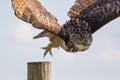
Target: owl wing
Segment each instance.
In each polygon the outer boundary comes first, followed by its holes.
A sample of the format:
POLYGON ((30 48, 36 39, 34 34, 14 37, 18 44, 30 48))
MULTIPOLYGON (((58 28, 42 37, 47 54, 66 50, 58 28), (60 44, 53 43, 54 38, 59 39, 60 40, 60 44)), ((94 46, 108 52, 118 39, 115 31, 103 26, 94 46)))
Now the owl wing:
POLYGON ((39 1, 35 0, 12 0, 12 6, 15 12, 15 15, 22 20, 32 24, 35 28, 42 29, 43 29, 50 32, 54 34, 57 34, 61 29, 60 25, 57 23, 57 19, 50 13, 45 9, 39 1))
POLYGON ((71 18, 73 18, 78 15, 80 15, 80 13, 92 4, 96 2, 96 0, 77 0, 73 3, 75 4, 71 7, 69 13, 68 11, 68 16, 71 18))
POLYGON ((84 22, 86 22, 86 23, 89 27, 87 28, 90 28, 91 33, 94 33, 95 32, 109 22, 116 18, 120 16, 120 0, 76 0, 75 6, 74 4, 73 6, 68 14, 69 14, 70 18, 73 18, 78 19, 84 22))

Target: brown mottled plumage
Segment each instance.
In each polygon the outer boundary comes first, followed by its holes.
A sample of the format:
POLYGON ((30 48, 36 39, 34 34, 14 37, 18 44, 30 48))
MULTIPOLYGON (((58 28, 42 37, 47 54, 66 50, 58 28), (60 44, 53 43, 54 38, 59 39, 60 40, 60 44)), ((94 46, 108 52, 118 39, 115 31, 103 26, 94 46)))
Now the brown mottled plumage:
POLYGON ((51 43, 46 47, 42 48, 46 50, 44 54, 44 57, 49 51, 52 56, 51 49, 54 48, 61 47, 65 50, 69 52, 74 52, 83 51, 87 49, 88 49, 92 42, 92 34, 109 22, 116 18, 120 16, 120 0, 76 0, 73 6, 71 7, 69 12, 68 13, 69 18, 70 16, 70 20, 65 23, 62 28, 57 22, 57 19, 44 8, 41 3, 36 0, 12 0, 12 5, 14 10, 17 17, 25 21, 31 23, 35 28, 42 29, 46 30, 36 36, 35 35, 34 39, 43 37, 47 37, 49 38, 51 43))
POLYGON ((71 18, 73 18, 78 15, 85 9, 92 4, 96 2, 96 0, 76 0, 74 4, 71 8, 69 12, 68 11, 68 16, 71 18))
POLYGON ((47 11, 46 10, 41 4, 42 3, 40 3, 36 0, 12 0, 12 6, 15 11, 15 15, 22 20, 23 20, 32 24, 35 28, 42 29, 46 30, 55 34, 56 34, 60 31, 61 27, 60 26, 57 22, 57 19, 51 14, 47 11))

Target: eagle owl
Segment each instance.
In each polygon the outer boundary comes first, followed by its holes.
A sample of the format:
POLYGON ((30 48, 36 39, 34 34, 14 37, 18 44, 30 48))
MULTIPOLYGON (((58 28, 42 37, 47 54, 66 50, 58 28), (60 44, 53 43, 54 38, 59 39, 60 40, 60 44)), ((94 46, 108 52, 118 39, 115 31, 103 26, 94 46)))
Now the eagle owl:
POLYGON ((44 57, 47 53, 50 53, 52 55, 51 49, 54 48, 62 47, 65 51, 70 52, 78 52, 87 50, 90 46, 92 42, 92 34, 96 32, 98 29, 102 27, 109 22, 116 18, 120 16, 120 0, 76 0, 73 6, 71 7, 69 13, 68 11, 68 15, 70 19, 63 24, 64 25, 59 25, 55 16, 54 16, 44 8, 42 4, 37 0, 12 0, 12 6, 16 16, 22 20, 32 24, 34 28, 43 29, 44 31, 35 36, 34 39, 40 38, 43 37, 48 37, 51 43, 46 47, 43 47, 43 49, 45 49, 44 57))

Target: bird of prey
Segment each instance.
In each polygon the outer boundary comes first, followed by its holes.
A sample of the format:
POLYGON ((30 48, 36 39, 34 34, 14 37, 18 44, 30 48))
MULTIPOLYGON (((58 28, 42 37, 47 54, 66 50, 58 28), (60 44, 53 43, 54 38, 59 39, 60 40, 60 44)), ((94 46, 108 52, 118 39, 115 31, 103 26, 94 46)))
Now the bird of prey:
POLYGON ((90 46, 92 42, 93 39, 92 36, 95 32, 106 24, 114 19, 115 19, 120 16, 120 0, 75 0, 75 2, 70 9, 70 10, 68 13, 68 15, 70 19, 66 21, 63 25, 59 25, 55 16, 54 16, 44 8, 42 4, 37 0, 12 0, 12 7, 15 12, 15 15, 22 20, 32 24, 34 28, 43 29, 44 31, 35 36, 34 39, 44 37, 48 37, 51 43, 46 47, 43 47, 43 49, 45 49, 44 57, 47 53, 50 53, 52 55, 51 49, 54 48, 62 47, 65 51, 70 52, 78 52, 87 50, 90 46))

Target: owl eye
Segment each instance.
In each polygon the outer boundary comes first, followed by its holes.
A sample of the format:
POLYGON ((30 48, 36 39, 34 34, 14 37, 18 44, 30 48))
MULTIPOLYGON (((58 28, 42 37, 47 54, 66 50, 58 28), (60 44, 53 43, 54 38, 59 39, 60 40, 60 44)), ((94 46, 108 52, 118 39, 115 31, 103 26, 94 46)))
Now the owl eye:
POLYGON ((82 36, 80 36, 80 40, 83 40, 85 38, 82 36))

